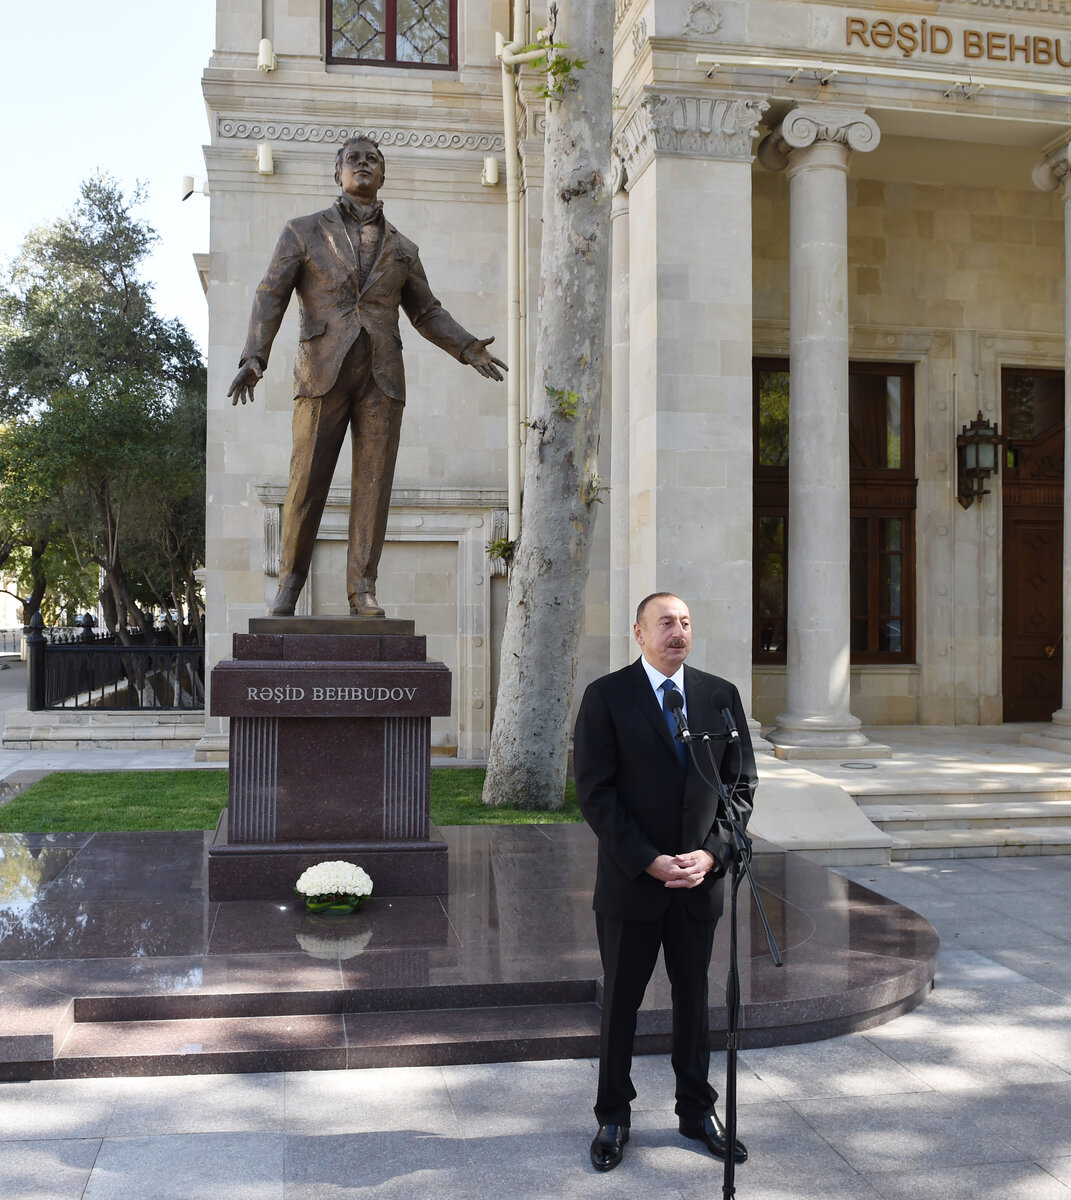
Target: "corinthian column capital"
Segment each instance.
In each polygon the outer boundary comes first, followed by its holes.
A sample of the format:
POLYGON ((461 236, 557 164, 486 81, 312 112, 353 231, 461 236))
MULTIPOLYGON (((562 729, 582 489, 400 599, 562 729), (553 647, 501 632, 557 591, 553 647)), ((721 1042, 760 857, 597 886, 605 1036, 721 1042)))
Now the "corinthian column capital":
POLYGON ((646 87, 632 104, 629 113, 619 126, 614 139, 615 149, 624 161, 629 183, 637 178, 656 154, 750 161, 758 125, 768 105, 765 99, 708 89, 660 88, 646 87))
POLYGON ((1032 179, 1036 187, 1041 190, 1052 191, 1063 185, 1065 199, 1071 198, 1071 140, 1050 154, 1033 168, 1032 179))
POLYGON ((842 143, 848 150, 867 152, 876 148, 880 141, 880 131, 875 121, 863 109, 845 106, 822 104, 801 104, 790 111, 778 126, 761 143, 758 152, 759 161, 770 170, 783 170, 788 164, 788 157, 792 150, 807 148, 820 142, 842 143))

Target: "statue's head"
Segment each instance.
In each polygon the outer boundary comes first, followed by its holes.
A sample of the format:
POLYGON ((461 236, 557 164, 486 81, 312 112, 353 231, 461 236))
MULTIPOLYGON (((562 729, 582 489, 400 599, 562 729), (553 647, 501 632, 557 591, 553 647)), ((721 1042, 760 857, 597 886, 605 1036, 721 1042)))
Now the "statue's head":
POLYGON ((361 145, 372 146, 379 160, 381 174, 380 183, 385 179, 385 160, 377 141, 371 135, 359 135, 345 141, 336 153, 335 182, 341 186, 343 161, 347 151, 351 147, 361 145))

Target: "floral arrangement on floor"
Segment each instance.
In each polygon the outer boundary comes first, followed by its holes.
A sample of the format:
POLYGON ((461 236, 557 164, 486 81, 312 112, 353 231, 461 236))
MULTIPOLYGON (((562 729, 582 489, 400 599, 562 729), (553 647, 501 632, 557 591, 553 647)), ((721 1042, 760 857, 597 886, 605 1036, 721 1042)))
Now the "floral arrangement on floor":
POLYGON ((369 875, 360 867, 348 862, 339 860, 319 863, 305 870, 297 880, 295 891, 305 902, 306 909, 311 912, 354 912, 372 892, 373 884, 369 875))

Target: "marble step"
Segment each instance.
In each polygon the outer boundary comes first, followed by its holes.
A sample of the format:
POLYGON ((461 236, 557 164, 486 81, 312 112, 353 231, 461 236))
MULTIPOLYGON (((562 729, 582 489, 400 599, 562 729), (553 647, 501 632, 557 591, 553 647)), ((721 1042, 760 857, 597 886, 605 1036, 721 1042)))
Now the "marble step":
POLYGON ((896 834, 920 828, 1004 829, 1043 826, 1071 825, 1071 798, 1050 799, 1014 794, 997 800, 990 795, 984 800, 971 801, 965 798, 943 802, 932 802, 916 797, 898 803, 884 798, 879 802, 863 802, 858 805, 867 818, 886 832, 896 834))
POLYGON ((584 1004, 597 999, 595 981, 588 979, 555 979, 477 984, 431 984, 297 991, 278 989, 227 990, 198 992, 137 992, 78 997, 74 1003, 73 1021, 82 1024, 195 1021, 217 1018, 290 1017, 368 1013, 399 1013, 416 1010, 428 1011, 584 1004))
POLYGON ((1017 856, 1071 854, 1071 825, 1040 825, 1034 824, 1008 827, 930 828, 923 826, 896 830, 893 835, 899 843, 892 848, 892 860, 1017 856))
POLYGON ((951 781, 939 791, 903 791, 867 789, 854 790, 847 788, 859 805, 901 805, 927 807, 934 805, 1017 804, 1071 804, 1071 769, 1068 770, 1068 787, 1053 789, 1037 789, 1009 788, 1004 780, 997 786, 980 788, 961 781, 951 781))
POLYGON ((55 1078, 67 1078, 333 1069, 409 1065, 430 1065, 563 1058, 598 1054, 599 1008, 593 1002, 387 1012, 341 1012, 161 1020, 75 1021, 54 1060, 55 1078))
POLYGON ((184 749, 204 736, 204 711, 55 709, 39 711, 9 709, 3 715, 2 745, 7 750, 28 750, 70 751, 84 749, 184 749))

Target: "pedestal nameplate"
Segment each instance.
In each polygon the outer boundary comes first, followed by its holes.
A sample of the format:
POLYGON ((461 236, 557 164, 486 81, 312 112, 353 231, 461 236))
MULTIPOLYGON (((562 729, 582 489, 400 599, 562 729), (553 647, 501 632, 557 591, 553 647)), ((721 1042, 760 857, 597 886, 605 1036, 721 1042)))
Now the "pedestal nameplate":
POLYGON ((303 867, 327 858, 353 859, 370 872, 378 895, 435 894, 446 891, 446 847, 430 824, 430 717, 450 712, 450 674, 444 664, 424 661, 425 638, 401 634, 380 635, 355 631, 353 620, 329 621, 340 633, 328 632, 321 617, 317 633, 260 633, 234 636, 235 659, 220 662, 212 672, 212 714, 230 716, 230 771, 228 807, 209 853, 209 894, 212 899, 287 897, 303 867))
POLYGON ((449 714, 451 677, 443 664, 363 663, 344 664, 316 662, 238 662, 222 661, 212 673, 212 715, 288 718, 307 717, 357 718, 449 714))

